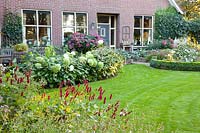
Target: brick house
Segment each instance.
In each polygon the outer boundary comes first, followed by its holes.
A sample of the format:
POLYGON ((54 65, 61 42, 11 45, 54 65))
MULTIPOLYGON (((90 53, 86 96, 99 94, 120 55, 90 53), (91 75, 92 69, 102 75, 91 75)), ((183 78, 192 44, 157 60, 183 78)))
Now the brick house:
POLYGON ((153 37, 153 26, 154 14, 156 10, 161 8, 165 8, 170 5, 174 6, 178 12, 182 13, 182 12, 174 0, 54 0, 56 1, 48 0, 0 0, 0 28, 2 27, 3 17, 6 9, 14 12, 18 12, 22 16, 23 34, 23 41, 26 43, 41 44, 43 37, 48 37, 52 44, 56 45, 60 45, 63 43, 64 37, 74 32, 79 32, 89 34, 98 34, 104 39, 106 44, 113 48, 116 48, 120 46, 120 43, 127 44, 132 43, 134 47, 145 47, 145 45, 152 41, 153 37))

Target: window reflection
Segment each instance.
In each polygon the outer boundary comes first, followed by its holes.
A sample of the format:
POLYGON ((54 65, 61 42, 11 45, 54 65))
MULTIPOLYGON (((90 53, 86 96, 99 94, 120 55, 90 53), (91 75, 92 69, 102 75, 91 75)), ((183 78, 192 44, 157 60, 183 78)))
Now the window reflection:
POLYGON ((134 34, 133 32, 134 36, 133 34, 134 40, 134 44, 137 46, 145 46, 151 42, 153 38, 152 39, 153 34, 153 30, 152 26, 153 28, 152 22, 153 24, 152 16, 135 16, 134 19, 134 34))
POLYGON ((74 26, 74 14, 72 13, 63 13, 63 26, 74 26))
POLYGON ((23 24, 26 25, 36 25, 37 24, 36 19, 36 11, 26 10, 24 10, 23 13, 23 24))
POLYGON ((144 28, 152 28, 152 17, 146 16, 144 18, 144 28))
POLYGON ((46 11, 40 11, 38 12, 39 20, 39 25, 51 25, 51 19, 50 12, 46 11))
POLYGON ((86 14, 82 13, 77 13, 76 16, 76 22, 77 26, 86 26, 87 25, 87 21, 86 14))
POLYGON ((65 38, 72 34, 72 33, 77 32, 87 34, 87 14, 85 13, 77 13, 63 12, 63 26, 62 24, 63 28, 62 26, 63 30, 63 38, 65 38))
POLYGON ((49 11, 45 11, 23 10, 23 26, 25 38, 24 42, 25 41, 29 46, 38 45, 36 46, 42 45, 46 45, 50 43, 51 37, 51 12, 49 11))
POLYGON ((140 16, 135 16, 134 19, 134 27, 140 27, 141 29, 142 25, 142 17, 140 16))

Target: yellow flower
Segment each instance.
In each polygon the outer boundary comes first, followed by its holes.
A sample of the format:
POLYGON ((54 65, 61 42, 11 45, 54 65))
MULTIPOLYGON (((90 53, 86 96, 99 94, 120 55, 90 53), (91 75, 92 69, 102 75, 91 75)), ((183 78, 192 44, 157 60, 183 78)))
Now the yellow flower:
POLYGON ((67 113, 70 113, 71 109, 70 106, 67 106, 65 110, 67 113))

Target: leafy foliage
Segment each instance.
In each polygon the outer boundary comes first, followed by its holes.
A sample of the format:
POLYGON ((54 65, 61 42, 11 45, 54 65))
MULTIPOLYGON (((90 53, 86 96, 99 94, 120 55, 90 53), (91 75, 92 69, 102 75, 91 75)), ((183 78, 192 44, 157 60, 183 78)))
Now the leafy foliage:
POLYGON ((174 50, 173 59, 177 60, 175 61, 188 62, 195 62, 197 59, 199 55, 198 51, 194 48, 193 48, 190 46, 186 44, 179 44, 177 49, 174 50))
POLYGON ((90 52, 90 51, 86 52, 86 54, 77 54, 76 52, 72 51, 71 53, 67 52, 66 53, 62 55, 56 54, 54 47, 50 46, 46 47, 44 56, 39 55, 30 53, 27 58, 28 60, 24 66, 28 66, 30 67, 28 68, 33 70, 33 76, 36 81, 40 81, 45 82, 43 84, 47 85, 49 87, 57 87, 60 82, 64 80, 64 81, 68 81, 73 84, 82 82, 85 78, 89 81, 96 81, 96 80, 108 78, 117 74, 122 66, 124 61, 123 58, 112 50, 107 48, 100 48, 96 50, 90 52))
POLYGON ((16 44, 22 43, 22 26, 21 17, 16 14, 17 13, 8 12, 4 17, 3 25, 2 29, 3 35, 5 41, 2 46, 5 47, 11 47, 16 44))
POLYGON ((21 52, 28 51, 28 45, 23 43, 18 44, 14 45, 14 50, 18 52, 21 52))
POLYGON ((187 23, 180 14, 174 12, 168 9, 161 9, 163 10, 158 10, 155 14, 155 38, 158 39, 166 39, 170 38, 174 39, 176 38, 183 37, 187 34, 188 30, 188 25, 187 23))
POLYGON ((149 44, 147 48, 148 50, 159 49, 171 49, 176 47, 176 44, 175 44, 173 39, 167 39, 163 40, 155 40, 151 43, 149 44))
POLYGON ((199 11, 200 13, 200 1, 198 0, 177 0, 182 9, 185 11, 185 17, 190 20, 193 19, 199 18, 200 16, 199 11))
POLYGON ((177 62, 171 61, 161 60, 157 60, 153 59, 152 61, 151 59, 150 66, 152 67, 162 69, 172 70, 185 71, 200 71, 200 63, 198 62, 177 62))

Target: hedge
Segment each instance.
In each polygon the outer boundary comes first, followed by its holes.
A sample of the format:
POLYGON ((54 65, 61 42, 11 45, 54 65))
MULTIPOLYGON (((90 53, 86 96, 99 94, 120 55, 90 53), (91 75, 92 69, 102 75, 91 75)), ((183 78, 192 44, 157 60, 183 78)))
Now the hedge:
POLYGON ((172 70, 187 71, 200 71, 200 62, 173 62, 169 61, 161 60, 152 59, 150 62, 150 66, 156 68, 161 69, 172 70))

